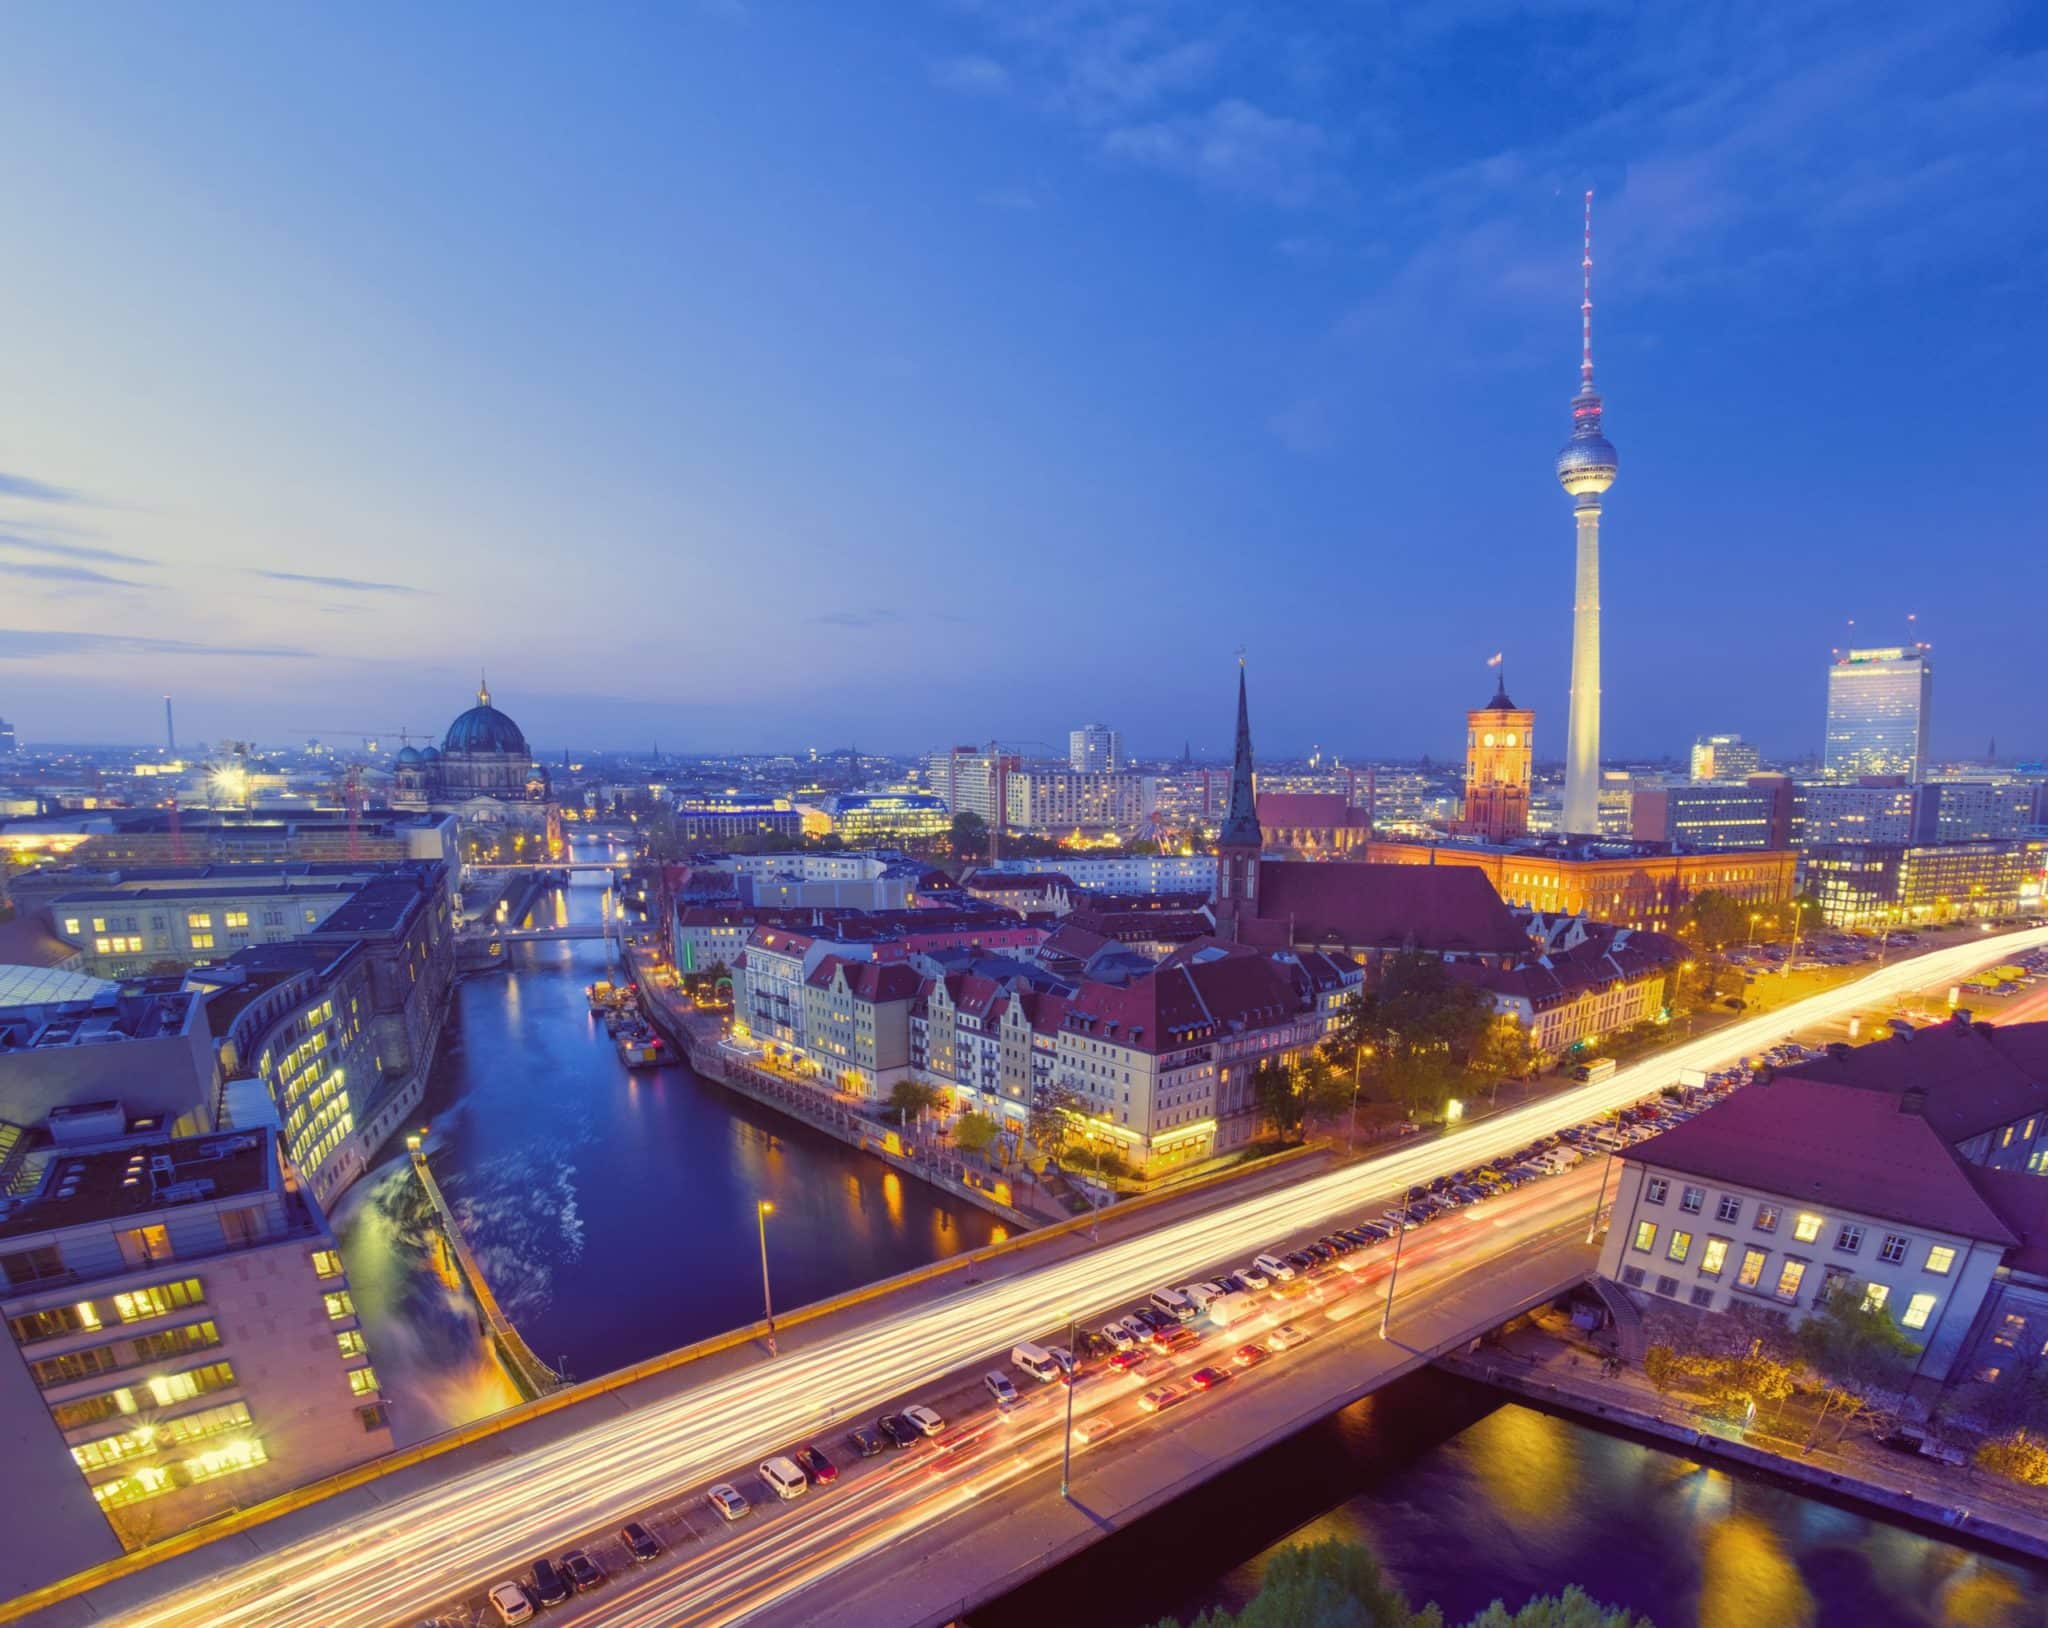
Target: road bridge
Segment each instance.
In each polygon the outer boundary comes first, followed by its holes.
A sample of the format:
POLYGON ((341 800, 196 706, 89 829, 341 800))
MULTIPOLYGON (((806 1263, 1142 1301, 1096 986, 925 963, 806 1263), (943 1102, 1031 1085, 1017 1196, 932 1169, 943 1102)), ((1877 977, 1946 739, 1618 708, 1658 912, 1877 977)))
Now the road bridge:
POLYGON ((1235 1455, 1491 1323, 1589 1269, 1587 1230, 1607 1173, 1590 1165, 1442 1220, 1371 1255, 1310 1305, 1262 1307, 1309 1329, 1311 1341, 1150 1427, 1119 1382, 1099 1378, 1076 1393, 1083 1416, 1115 1407, 1116 1434, 1084 1448, 1076 1502, 1045 1503, 1050 1419, 1029 1413, 1011 1434, 961 1410, 981 1368, 997 1365, 1012 1343, 1132 1304, 1152 1288, 1228 1267, 1258 1250, 1372 1212, 1406 1187, 1653 1094, 1687 1068, 1715 1068, 1814 1024, 1947 981, 2048 939, 2042 928, 1935 951, 1667 1050, 1594 1083, 1318 1175, 1299 1170, 1119 1206, 1102 1217, 1096 1243, 1085 1218, 937 1264, 778 1320, 780 1355, 768 1355, 760 1324, 553 1395, 120 1559, 0 1610, 1 1621, 39 1610, 53 1624, 120 1619, 136 1628, 344 1628, 471 1609, 481 1588, 577 1541, 598 1544, 624 1518, 656 1518, 672 1541, 670 1560, 561 1613, 562 1622, 722 1623, 779 1603, 862 1621, 851 1600, 890 1601, 878 1621, 935 1621, 1018 1580, 1032 1541, 1043 1565, 1235 1455), (765 1511, 731 1531, 704 1522, 702 1487, 808 1438, 834 1441, 849 1421, 925 1398, 960 1420, 945 1447, 863 1463, 835 1489, 765 1511), (1396 1300, 1384 1340, 1379 1307, 1396 1300))

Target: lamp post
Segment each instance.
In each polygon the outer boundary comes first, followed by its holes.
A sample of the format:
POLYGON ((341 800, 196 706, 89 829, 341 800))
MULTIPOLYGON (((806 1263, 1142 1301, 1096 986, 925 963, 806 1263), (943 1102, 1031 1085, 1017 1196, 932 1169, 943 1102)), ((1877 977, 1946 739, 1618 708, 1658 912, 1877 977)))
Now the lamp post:
POLYGON ((1586 1242, 1590 1245, 1596 1241, 1599 1217, 1604 1201, 1604 1195, 1614 1155, 1614 1149, 1609 1147, 1603 1165, 1600 1183, 1591 1214, 1586 1242))
POLYGON ((1750 924, 1745 944, 1753 946, 1755 929, 1761 918, 1760 912, 1751 912, 1749 919, 1750 924))
POLYGON ((778 1354, 774 1326, 765 1233, 765 1221, 773 1211, 772 1201, 762 1200, 757 1203, 757 1224, 759 1232, 764 1299, 764 1309, 767 1325, 767 1342, 769 1353, 772 1357, 778 1354))
POLYGON ((1403 1244, 1409 1224, 1404 1216, 1396 1231, 1396 1249, 1390 1271, 1386 1298, 1379 1332, 1382 1339, 1388 1338, 1388 1334, 1403 1244))
POLYGON ((1347 1155, 1355 1151, 1355 1126, 1356 1110, 1362 1082, 1362 1065, 1364 1058, 1372 1052, 1371 1046, 1362 1044, 1355 1049, 1354 1064, 1354 1079, 1347 1124, 1347 1155))
MULTIPOLYGON (((1069 1497, 1073 1412, 1073 1395, 1078 1374, 1063 1370, 1063 1379, 1066 1387, 1065 1418, 1060 1495, 1064 1501, 1069 1497)), ((1078 1367, 1078 1321, 1072 1321, 1070 1327, 1067 1350, 1078 1367)))

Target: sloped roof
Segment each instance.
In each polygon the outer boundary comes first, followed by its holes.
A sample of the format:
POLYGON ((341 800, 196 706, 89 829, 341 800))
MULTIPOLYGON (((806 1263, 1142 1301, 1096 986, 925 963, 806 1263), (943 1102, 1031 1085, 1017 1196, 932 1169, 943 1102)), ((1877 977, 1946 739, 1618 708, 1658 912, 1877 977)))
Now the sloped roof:
POLYGON ((1823 1209, 1843 1210, 2010 1246, 2020 1240, 1980 1193, 1961 1158, 1930 1122, 1892 1095, 1791 1075, 1748 1087, 1688 1122, 1638 1143, 1621 1156, 1632 1162, 1750 1188, 1823 1209))
POLYGON ((1958 1144, 1990 1129, 2048 1111, 2048 1023, 1992 1025, 1952 1021, 1853 1048, 1843 1056, 1825 1056, 1787 1072, 1789 1077, 1829 1082, 1892 1096, 1917 1087, 1927 1091, 1925 1117, 1947 1141, 1958 1144))
POLYGON ((1410 947, 1439 953, 1522 954, 1530 947, 1527 935, 1483 871, 1472 867, 1266 860, 1259 865, 1258 933, 1243 932, 1250 941, 1395 949, 1410 947))
POLYGON ((1278 829, 1364 828, 1367 824, 1367 811, 1356 807, 1341 793, 1276 793, 1260 793, 1257 799, 1257 813, 1262 830, 1269 832, 1278 829))

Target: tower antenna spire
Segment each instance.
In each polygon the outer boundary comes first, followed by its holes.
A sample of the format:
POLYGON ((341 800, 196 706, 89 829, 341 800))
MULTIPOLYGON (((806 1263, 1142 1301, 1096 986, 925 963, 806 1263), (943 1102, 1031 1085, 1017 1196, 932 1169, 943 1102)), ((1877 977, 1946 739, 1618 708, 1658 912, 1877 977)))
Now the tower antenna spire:
POLYGON ((1591 298, 1592 246, 1592 209, 1593 191, 1589 187, 1585 194, 1584 243, 1582 267, 1583 282, 1582 303, 1582 360, 1581 364, 1582 390, 1592 390, 1593 369, 1591 338, 1592 302, 1591 298))

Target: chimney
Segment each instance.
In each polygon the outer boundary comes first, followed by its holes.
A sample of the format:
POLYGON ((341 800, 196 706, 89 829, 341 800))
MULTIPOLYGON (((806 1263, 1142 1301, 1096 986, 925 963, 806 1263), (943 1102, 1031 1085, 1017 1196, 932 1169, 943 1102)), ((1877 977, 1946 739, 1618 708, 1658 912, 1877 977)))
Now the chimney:
POLYGON ((1972 1023, 1973 1015, 1969 1008, 1959 1006, 1953 1011, 1952 1020, 1955 1024, 1966 1028, 1972 1023))
POLYGON ((1902 1114, 1924 1115, 1927 1101, 1927 1092, 1924 1087, 1914 1086, 1901 1093, 1897 1110, 1902 1114))

